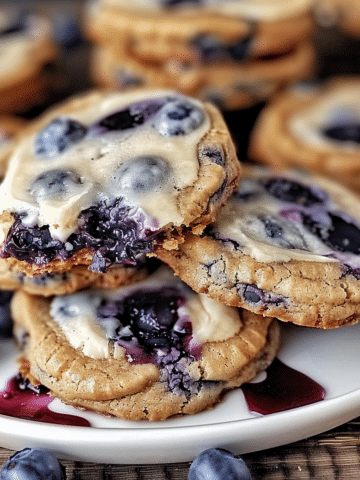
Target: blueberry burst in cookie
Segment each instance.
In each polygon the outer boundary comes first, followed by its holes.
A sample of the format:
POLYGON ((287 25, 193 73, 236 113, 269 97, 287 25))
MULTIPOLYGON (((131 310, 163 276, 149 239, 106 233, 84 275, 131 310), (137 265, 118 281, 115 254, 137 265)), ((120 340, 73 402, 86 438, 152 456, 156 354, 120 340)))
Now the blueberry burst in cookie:
POLYGON ((200 231, 215 218, 217 212, 236 186, 240 168, 228 130, 219 112, 213 107, 169 91, 153 92, 146 91, 128 94, 95 92, 73 100, 48 114, 32 126, 19 144, 11 159, 8 171, 0 190, 3 226, 6 236, 1 252, 1 257, 11 259, 18 269, 30 275, 54 271, 68 270, 75 264, 90 265, 90 270, 103 273, 113 264, 135 265, 139 256, 153 251, 154 242, 160 242, 168 248, 176 248, 184 227, 200 231))
POLYGON ((12 306, 15 324, 15 334, 23 346, 22 356, 29 361, 30 376, 48 388, 65 403, 130 420, 161 420, 173 415, 184 413, 195 413, 208 408, 220 400, 221 393, 250 380, 272 362, 279 345, 279 327, 273 319, 260 317, 250 312, 227 306, 200 294, 196 294, 166 267, 162 267, 144 281, 112 291, 88 290, 65 296, 57 296, 52 300, 18 291, 15 295, 12 306))
POLYGON ((207 227, 201 236, 187 235, 186 239, 177 252, 171 253, 159 248, 158 256, 169 264, 181 278, 197 291, 205 293, 230 305, 242 306, 258 314, 274 316, 282 320, 320 328, 332 328, 357 322, 360 315, 360 217, 359 213, 360 199, 345 188, 326 179, 294 171, 280 172, 266 168, 254 167, 248 169, 242 182, 212 226, 207 227))

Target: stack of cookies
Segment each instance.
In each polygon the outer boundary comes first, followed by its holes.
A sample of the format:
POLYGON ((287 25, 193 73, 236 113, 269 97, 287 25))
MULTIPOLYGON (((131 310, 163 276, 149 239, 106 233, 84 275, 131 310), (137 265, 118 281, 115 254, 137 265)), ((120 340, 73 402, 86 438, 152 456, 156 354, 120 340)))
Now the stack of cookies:
POLYGON ((154 257, 157 249, 176 252, 188 234, 200 235, 214 220, 237 186, 242 171, 227 127, 217 107, 169 90, 143 90, 130 93, 95 91, 70 100, 33 121, 22 133, 14 148, 0 189, 2 244, 2 287, 15 290, 12 303, 15 336, 22 351, 19 371, 34 384, 42 384, 65 403, 121 418, 161 420, 173 415, 199 412, 219 401, 223 392, 250 380, 270 365, 279 347, 279 328, 275 319, 227 305, 195 291, 174 275, 172 270, 154 257))
POLYGON ((337 184, 312 174, 257 166, 241 167, 228 129, 217 107, 171 90, 138 89, 132 92, 94 91, 72 99, 42 115, 23 131, 13 150, 0 191, 3 271, 15 282, 2 287, 16 290, 12 302, 15 336, 22 351, 19 371, 34 384, 42 384, 66 404, 130 420, 162 420, 174 415, 195 413, 215 405, 226 391, 251 380, 272 363, 280 344, 279 321, 326 330, 358 322, 360 311, 360 219, 357 196, 337 184))
POLYGON ((154 0, 149 1, 95 0, 88 5, 85 21, 85 27, 88 37, 94 44, 92 63, 92 78, 99 85, 124 90, 141 86, 174 88, 185 94, 214 102, 224 110, 235 110, 245 108, 268 99, 281 87, 294 81, 311 77, 314 73, 315 57, 313 42, 314 25, 312 11, 312 2, 308 0, 265 0, 189 1, 154 0))

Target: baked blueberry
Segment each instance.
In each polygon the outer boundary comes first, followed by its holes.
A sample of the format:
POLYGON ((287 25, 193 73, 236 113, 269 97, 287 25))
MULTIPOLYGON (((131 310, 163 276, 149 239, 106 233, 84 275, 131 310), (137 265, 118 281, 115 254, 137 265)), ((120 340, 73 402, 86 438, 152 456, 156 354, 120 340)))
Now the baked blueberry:
POLYGON ((259 216, 259 219, 263 225, 265 237, 267 239, 273 244, 277 245, 283 248, 307 250, 307 246, 305 240, 296 226, 296 225, 289 222, 278 217, 269 215, 259 216))
POLYGON ((159 134, 163 136, 170 136, 185 135, 190 133, 197 128, 203 123, 205 117, 203 111, 194 104, 187 100, 183 99, 170 99, 160 111, 155 120, 154 125, 159 134))
POLYGON ((10 301, 12 296, 12 292, 4 291, 0 290, 0 337, 10 337, 12 334, 12 328, 13 324, 10 311, 10 301))
POLYGON ((200 52, 201 58, 204 62, 223 60, 227 57, 227 52, 225 46, 220 39, 212 35, 204 34, 200 34, 193 39, 192 43, 196 49, 200 52))
POLYGON ((311 188, 294 181, 283 178, 273 178, 262 182, 263 185, 269 194, 280 200, 291 203, 295 203, 306 207, 314 206, 312 205, 323 203, 326 197, 324 193, 314 192, 311 188))
POLYGON ((236 458, 232 453, 227 450, 219 448, 211 448, 204 451, 197 456, 190 467, 188 475, 188 480, 205 480, 209 479, 214 480, 222 480, 226 479, 231 480, 251 480, 251 474, 246 464, 242 458, 236 458))
POLYGON ((71 171, 64 171, 59 169, 55 169, 46 172, 38 176, 33 182, 29 190, 30 195, 39 201, 46 198, 60 199, 64 199, 70 194, 74 192, 74 188, 82 183, 81 178, 71 171))
POLYGON ((249 36, 236 42, 228 47, 227 50, 231 58, 236 61, 240 61, 244 60, 247 56, 249 49, 250 43, 252 38, 253 37, 249 36))
POLYGON ((26 448, 10 456, 0 472, 0 480, 64 480, 64 476, 62 468, 57 459, 54 453, 48 450, 39 448, 26 448))
POLYGON ((36 137, 34 143, 34 151, 37 156, 41 158, 52 158, 56 156, 72 145, 81 140, 85 135, 87 131, 86 127, 81 124, 77 121, 69 118, 62 117, 60 118, 56 118, 40 131, 36 137))
POLYGON ((334 126, 323 129, 322 133, 327 137, 335 140, 342 141, 350 141, 360 143, 360 124, 352 123, 354 124, 338 125, 334 126))
POLYGON ((110 181, 110 185, 115 194, 119 194, 119 192, 127 192, 130 194, 139 194, 148 192, 160 188, 166 182, 169 172, 169 167, 166 161, 158 157, 138 157, 123 164, 116 170, 110 181))
POLYGON ((102 119, 90 128, 90 132, 93 134, 100 134, 112 131, 121 131, 135 128, 141 125, 158 112, 165 103, 165 98, 161 98, 150 101, 144 101, 135 103, 128 106, 122 110, 113 113, 102 119))

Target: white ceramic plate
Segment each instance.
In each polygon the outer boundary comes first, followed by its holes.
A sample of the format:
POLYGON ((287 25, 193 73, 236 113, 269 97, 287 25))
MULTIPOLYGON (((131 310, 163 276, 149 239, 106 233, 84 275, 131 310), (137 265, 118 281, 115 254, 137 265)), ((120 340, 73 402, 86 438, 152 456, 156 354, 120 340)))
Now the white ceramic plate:
MULTIPOLYGON (((199 414, 157 422, 132 422, 109 418, 87 412, 80 412, 55 400, 49 405, 52 410, 83 416, 91 422, 92 428, 47 424, 0 415, 0 446, 16 450, 31 446, 46 447, 52 449, 61 458, 102 463, 135 464, 180 462, 189 461, 206 448, 220 446, 239 454, 270 448, 302 439, 328 430, 344 423, 360 415, 360 376, 359 372, 360 358, 360 324, 329 331, 323 331, 282 324, 282 345, 278 358, 288 366, 306 374, 326 389, 325 399, 317 403, 265 416, 254 415, 249 411, 241 389, 237 389, 229 393, 224 400, 213 409, 199 414)), ((15 361, 17 353, 12 341, 1 340, 0 345, 0 391, 4 390, 7 380, 17 372, 15 361)))

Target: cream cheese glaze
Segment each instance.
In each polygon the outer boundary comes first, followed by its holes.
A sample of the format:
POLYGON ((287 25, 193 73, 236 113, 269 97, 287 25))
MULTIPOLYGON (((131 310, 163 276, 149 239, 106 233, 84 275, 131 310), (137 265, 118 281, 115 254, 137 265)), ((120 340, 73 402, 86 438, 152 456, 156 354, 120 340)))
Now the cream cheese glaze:
MULTIPOLYGON (((338 260, 325 256, 333 254, 334 250, 326 245, 300 223, 296 221, 297 213, 295 207, 292 212, 293 220, 282 216, 287 207, 285 203, 269 195, 259 184, 259 180, 276 177, 293 179, 298 182, 303 181, 305 185, 311 185, 315 191, 320 191, 319 179, 299 172, 280 175, 267 169, 253 168, 253 175, 247 175, 240 185, 239 189, 227 203, 220 213, 215 223, 211 228, 212 233, 225 240, 229 239, 237 242, 242 252, 260 262, 287 262, 294 260, 313 262, 338 262, 338 260), (264 222, 259 219, 266 218, 273 219, 282 230, 281 245, 277 244, 266 232, 264 222), (248 200, 241 200, 247 196, 248 200)), ((342 207, 326 196, 327 206, 335 211, 342 211, 342 207)), ((358 255, 346 254, 351 260, 350 264, 359 267, 360 263, 358 255)), ((325 226, 327 221, 324 211, 323 213, 320 208, 314 213, 323 220, 325 226)))
MULTIPOLYGON (((302 14, 309 11, 312 5, 311 0, 210 0, 205 0, 200 5, 201 11, 207 11, 211 12, 237 16, 254 20, 271 21, 278 20, 302 14)), ((103 0, 102 4, 114 7, 131 9, 135 8, 152 11, 163 8, 164 3, 160 0, 136 0, 132 2, 125 0, 103 0)), ((193 11, 197 13, 199 9, 199 4, 194 6, 186 2, 176 5, 176 12, 186 9, 186 13, 193 11)))
POLYGON ((186 300, 184 305, 180 306, 178 310, 178 317, 184 320, 189 319, 192 324, 192 338, 191 342, 195 345, 213 341, 223 341, 232 337, 238 333, 242 324, 238 309, 218 302, 202 294, 198 294, 193 291, 178 278, 173 273, 169 268, 163 266, 152 275, 143 281, 133 285, 122 287, 114 291, 104 290, 87 290, 69 295, 56 297, 52 300, 50 312, 51 316, 60 327, 70 344, 81 351, 86 355, 93 358, 108 358, 110 349, 109 344, 110 339, 114 337, 115 331, 120 324, 116 319, 101 320, 101 325, 96 314, 97 309, 103 299, 120 301, 138 291, 140 295, 148 290, 160 289, 171 286, 175 287, 186 300))
POLYGON ((340 124, 350 124, 354 121, 360 125, 360 84, 347 84, 344 88, 338 87, 326 92, 322 91, 321 87, 301 90, 301 87, 289 90, 301 98, 301 95, 310 100, 304 107, 300 108, 289 117, 287 123, 290 133, 304 144, 324 149, 331 153, 335 153, 336 150, 344 152, 354 153, 360 151, 360 147, 359 143, 352 141, 341 141, 330 138, 321 133, 323 128, 340 124))
MULTIPOLYGON (((134 128, 123 131, 112 131, 95 135, 87 134, 83 139, 52 158, 45 160, 38 158, 32 150, 37 133, 33 133, 21 142, 11 159, 6 177, 0 188, 0 201, 3 211, 22 213, 27 214, 21 221, 27 225, 49 225, 52 237, 64 241, 76 228, 79 213, 100 200, 111 199, 122 196, 128 204, 141 208, 150 218, 153 225, 160 228, 167 224, 181 225, 182 220, 177 203, 178 190, 193 184, 197 178, 199 165, 197 148, 198 144, 210 127, 209 116, 199 101, 191 99, 192 103, 203 113, 203 121, 199 126, 185 135, 171 136, 160 135, 150 120, 134 128), (110 181, 118 167, 139 157, 153 157, 158 158, 167 165, 167 174, 163 182, 150 192, 136 194, 122 185, 115 185, 110 181), (60 197, 33 197, 30 188, 36 178, 53 169, 74 173, 79 181, 60 197)), ((144 99, 144 93, 114 93, 102 96, 92 105, 76 108, 65 116, 87 127, 135 102, 166 97, 181 99, 188 98, 167 90, 152 92, 144 99)))

